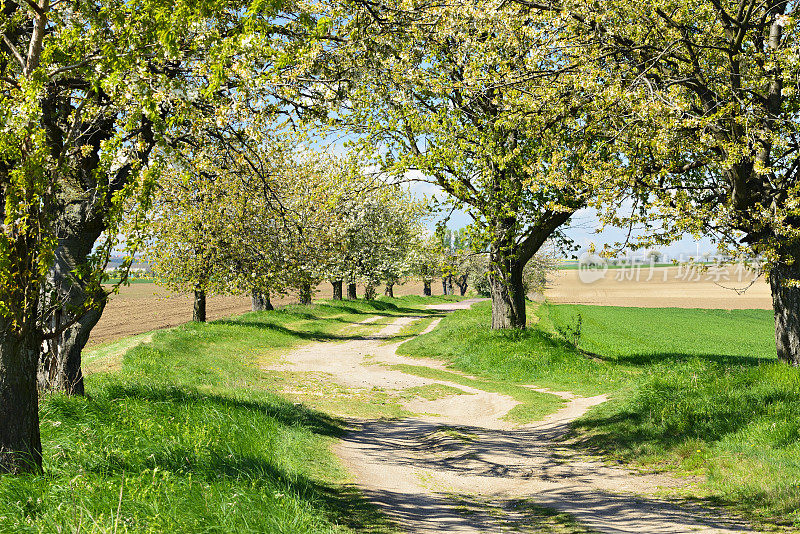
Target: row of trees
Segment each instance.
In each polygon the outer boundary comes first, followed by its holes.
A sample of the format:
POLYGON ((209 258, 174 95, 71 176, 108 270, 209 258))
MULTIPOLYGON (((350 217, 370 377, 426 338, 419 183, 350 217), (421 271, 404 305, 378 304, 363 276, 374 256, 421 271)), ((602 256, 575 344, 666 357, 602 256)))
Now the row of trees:
POLYGON ((195 320, 205 321, 205 295, 215 293, 251 294, 254 310, 271 309, 270 296, 293 291, 299 293, 301 303, 310 303, 313 290, 323 279, 333 283, 334 299, 341 299, 346 286, 348 298, 355 298, 356 282, 365 283, 367 298, 374 298, 376 285, 385 281, 388 294, 398 280, 413 273, 412 259, 424 234, 423 223, 427 204, 414 199, 406 189, 364 173, 359 161, 309 149, 285 131, 278 135, 271 129, 229 129, 205 144, 202 152, 194 150, 174 161, 170 170, 162 177, 149 224, 150 240, 148 255, 154 273, 162 283, 177 291, 192 291, 195 295, 195 320))

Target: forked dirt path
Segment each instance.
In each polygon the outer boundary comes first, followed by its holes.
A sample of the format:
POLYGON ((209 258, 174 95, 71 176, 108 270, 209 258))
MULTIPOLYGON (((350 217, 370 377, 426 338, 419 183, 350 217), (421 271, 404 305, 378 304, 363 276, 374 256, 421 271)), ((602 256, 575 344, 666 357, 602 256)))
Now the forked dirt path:
MULTIPOLYGON (((477 533, 513 531, 541 532, 542 507, 572 514, 582 529, 576 528, 568 532, 641 533, 737 533, 754 532, 746 525, 695 505, 672 502, 656 495, 665 488, 682 486, 685 482, 661 475, 642 475, 581 456, 558 442, 571 422, 607 398, 603 396, 585 398, 562 392, 551 392, 565 399, 565 406, 538 423, 515 427, 503 418, 518 402, 510 397, 440 380, 426 379, 385 367, 403 363, 442 368, 441 362, 407 358, 394 353, 399 345, 385 343, 415 318, 403 316, 375 335, 340 343, 314 343, 289 354, 277 369, 328 374, 330 379, 353 391, 371 387, 398 390, 430 384, 445 384, 467 393, 430 401, 418 398, 405 404, 406 408, 421 415, 400 420, 353 421, 353 428, 336 447, 336 453, 348 467, 362 491, 410 533, 477 533)), ((436 306, 446 311, 470 306, 474 300, 436 306)))

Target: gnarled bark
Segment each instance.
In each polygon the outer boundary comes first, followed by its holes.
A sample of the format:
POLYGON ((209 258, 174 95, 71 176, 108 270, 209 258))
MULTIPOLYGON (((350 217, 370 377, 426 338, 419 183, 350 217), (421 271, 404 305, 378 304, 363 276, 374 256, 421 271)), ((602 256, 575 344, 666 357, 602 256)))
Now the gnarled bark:
MULTIPOLYGON (((85 313, 74 323, 54 338, 45 340, 42 344, 38 363, 37 382, 40 391, 58 391, 71 395, 84 395, 85 391, 81 363, 81 354, 83 349, 88 341, 92 329, 100 319, 105 305, 105 298, 97 306, 85 313)), ((56 331, 66 322, 65 315, 62 310, 58 310, 49 320, 49 330, 56 331)))
POLYGON ((393 288, 394 284, 392 283, 387 283, 385 289, 385 296, 392 298, 394 298, 393 288))
POLYGON ((513 265, 508 276, 504 279, 496 275, 490 276, 492 307, 492 329, 526 328, 526 297, 522 281, 522 265, 513 265))
POLYGON ((90 336, 91 331, 101 317, 106 303, 106 296, 100 288, 89 289, 86 281, 77 276, 76 272, 86 265, 88 256, 105 228, 103 220, 98 214, 93 197, 79 201, 68 203, 57 222, 58 232, 58 244, 54 252, 54 262, 48 274, 41 300, 41 307, 51 313, 44 320, 44 334, 58 334, 43 342, 40 350, 37 377, 38 388, 42 391, 59 391, 69 394, 84 395, 84 386, 81 365, 81 354, 90 336), (83 308, 88 299, 93 299, 95 306, 87 311, 83 308), (84 312, 76 321, 75 315, 77 309, 84 312))
POLYGON ((772 294, 775 323, 775 331, 777 354, 779 360, 795 366, 800 365, 800 288, 789 282, 800 281, 800 258, 790 265, 786 262, 778 263, 771 268, 769 278, 772 294))
POLYGON ((347 290, 347 297, 349 300, 353 300, 357 299, 357 293, 356 289, 357 289, 356 283, 348 283, 347 290))
POLYGON ((374 300, 376 297, 375 285, 373 282, 369 282, 365 285, 364 294, 364 300, 374 300))
POLYGON ((312 294, 311 283, 307 282, 302 283, 300 288, 299 295, 300 304, 306 305, 310 305, 312 302, 312 294))
POLYGON ((12 327, 6 319, 0 319, 0 473, 41 472, 42 460, 42 450, 39 426, 38 399, 36 372, 41 344, 41 338, 38 333, 20 337, 12 333, 12 327))
POLYGON ((461 297, 465 295, 468 287, 467 278, 466 274, 461 276, 457 277, 455 281, 456 285, 459 289, 461 297))
POLYGON ((193 321, 198 322, 206 322, 206 294, 204 290, 200 289, 195 289, 194 294, 193 321))
POLYGON ((426 296, 431 296, 432 294, 431 285, 431 281, 429 280, 424 280, 423 283, 423 295, 426 296))

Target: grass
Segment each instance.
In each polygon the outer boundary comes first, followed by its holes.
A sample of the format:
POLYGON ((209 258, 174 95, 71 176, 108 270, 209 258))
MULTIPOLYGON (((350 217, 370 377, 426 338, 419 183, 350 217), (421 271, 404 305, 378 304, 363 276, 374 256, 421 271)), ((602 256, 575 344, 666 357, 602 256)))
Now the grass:
POLYGON ((740 509, 755 518, 781 523, 800 521, 800 370, 778 363, 774 356, 772 312, 761 310, 707 310, 653 309, 560 305, 531 306, 530 312, 538 315, 538 322, 523 333, 501 333, 489 331, 490 307, 482 304, 446 317, 435 331, 407 342, 400 349, 408 355, 445 359, 456 369, 487 380, 500 380, 504 383, 531 384, 588 395, 610 393, 611 400, 591 411, 573 427, 577 445, 617 460, 703 476, 705 481, 694 493, 740 509), (580 335, 568 341, 556 332, 575 332, 580 314, 580 335))
MULTIPOLYGON (((271 393, 272 378, 259 371, 259 366, 276 358, 280 351, 311 340, 348 339, 346 325, 372 315, 398 315, 421 312, 413 299, 396 299, 392 301, 328 303, 307 307, 295 306, 207 324, 190 324, 154 334, 151 341, 127 349, 117 371, 93 374, 87 378, 87 398, 48 395, 41 401, 41 422, 45 461, 43 476, 0 477, 0 532, 264 532, 285 533, 394 532, 392 525, 348 483, 347 475, 328 449, 344 429, 341 421, 271 393)), ((123 348, 116 345, 99 348, 92 357, 96 361, 112 358, 123 348)))
POLYGON ((439 326, 434 331, 406 342, 400 348, 398 352, 410 356, 434 358, 452 362, 455 368, 464 372, 511 384, 532 384, 557 390, 565 389, 583 395, 595 395, 627 385, 630 380, 629 374, 589 358, 577 357, 574 348, 551 333, 539 328, 530 328, 525 331, 490 331, 490 302, 475 304, 471 309, 456 312, 444 318, 439 326))
POLYGON ((538 421, 562 406, 564 402, 559 398, 550 394, 538 392, 522 386, 502 380, 476 379, 464 376, 460 374, 428 367, 403 364, 389 366, 395 370, 429 379, 447 381, 489 392, 498 393, 510 396, 520 403, 509 411, 505 418, 513 423, 522 424, 538 421))
POLYGON ((408 396, 425 398, 427 400, 436 400, 455 395, 463 395, 468 393, 461 389, 443 384, 435 383, 408 388, 402 392, 408 396))

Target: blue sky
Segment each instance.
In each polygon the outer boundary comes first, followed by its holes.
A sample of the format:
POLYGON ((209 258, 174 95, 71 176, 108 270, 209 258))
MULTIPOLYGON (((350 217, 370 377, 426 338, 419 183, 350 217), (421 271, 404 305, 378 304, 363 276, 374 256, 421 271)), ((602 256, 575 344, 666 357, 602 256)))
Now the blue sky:
MULTIPOLYGON (((579 248, 578 254, 584 251, 593 243, 599 251, 604 244, 611 244, 624 240, 628 229, 608 228, 602 233, 595 232, 600 225, 596 212, 590 209, 584 209, 575 214, 571 220, 570 227, 565 230, 567 234, 579 248)), ((663 253, 671 258, 678 259, 705 253, 716 253, 716 248, 707 237, 698 241, 688 234, 682 239, 667 246, 657 248, 663 253)), ((420 182, 412 182, 411 189, 416 195, 434 196, 441 199, 447 196, 439 187, 433 184, 420 182)), ((448 228, 455 229, 463 227, 471 223, 471 218, 464 212, 456 211, 449 217, 448 228)), ((436 222, 444 218, 448 213, 442 213, 428 223, 430 228, 434 227, 436 222)))

